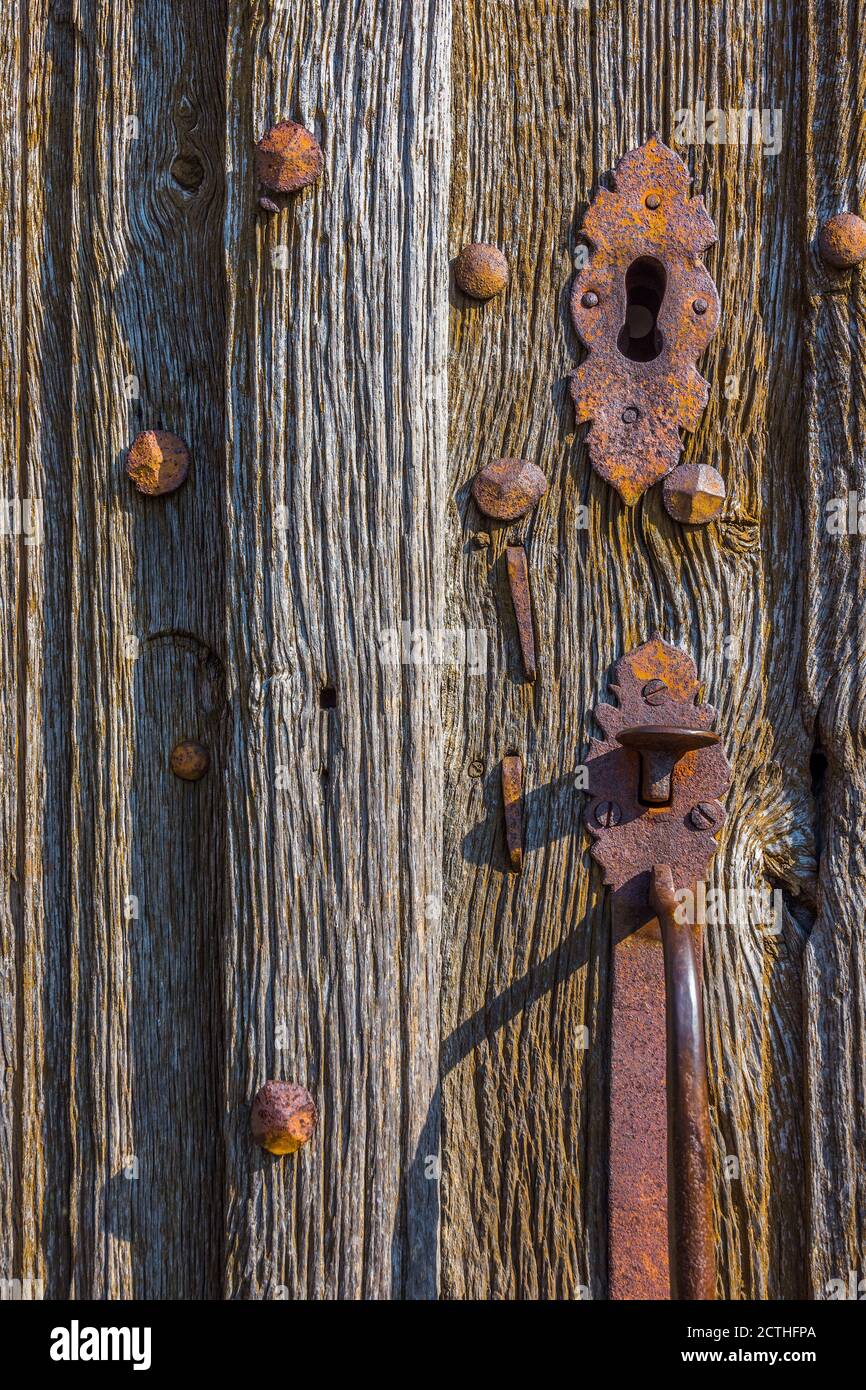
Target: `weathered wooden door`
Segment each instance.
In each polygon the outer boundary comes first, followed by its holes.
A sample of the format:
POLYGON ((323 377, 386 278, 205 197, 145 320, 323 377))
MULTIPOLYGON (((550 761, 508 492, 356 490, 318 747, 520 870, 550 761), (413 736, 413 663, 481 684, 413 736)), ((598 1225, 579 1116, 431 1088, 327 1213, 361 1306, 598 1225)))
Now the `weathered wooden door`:
POLYGON ((828 269, 813 249, 819 222, 864 200, 863 9, 819 0, 796 5, 489 0, 213 0, 8 0, 1 17, 0 279, 6 308, 0 398, 4 535, 0 537, 1 937, 0 1276, 40 1281, 49 1297, 604 1297, 610 912, 581 822, 580 768, 613 661, 655 631, 692 653, 735 771, 713 883, 782 894, 782 934, 749 924, 708 929, 704 963, 720 1297, 825 1297, 828 1281, 863 1269, 866 1033, 863 549, 855 526, 828 527, 828 503, 864 489, 863 274, 828 269), (723 322, 701 364, 712 398, 684 459, 716 465, 728 484, 722 519, 695 530, 670 520, 656 488, 631 510, 591 471, 566 386, 581 353, 566 310, 582 216, 616 159, 655 130, 685 158, 720 233, 706 260, 721 294, 723 322), (283 116, 314 129, 325 153, 324 177, 271 216, 258 210, 252 144, 283 116), (249 1102, 266 1077, 303 1081, 320 1106, 318 1134, 295 1158, 274 1159, 250 1143, 249 1102), (531 458, 548 476, 548 493, 525 523, 491 529, 468 495, 476 469, 499 455, 531 458), (170 498, 142 498, 126 478, 124 452, 138 431, 163 426, 190 442, 190 479, 170 498), (523 679, 502 554, 513 538, 527 544, 540 666, 534 687, 523 679), (479 306, 449 287, 449 261, 470 240, 498 244, 512 270, 506 294, 479 306), (525 761, 525 869, 507 872, 499 784, 500 759, 512 751, 525 761), (194 786, 171 777, 167 756, 182 737, 208 744, 211 772, 194 786), (433 638, 456 633, 441 662, 433 638))

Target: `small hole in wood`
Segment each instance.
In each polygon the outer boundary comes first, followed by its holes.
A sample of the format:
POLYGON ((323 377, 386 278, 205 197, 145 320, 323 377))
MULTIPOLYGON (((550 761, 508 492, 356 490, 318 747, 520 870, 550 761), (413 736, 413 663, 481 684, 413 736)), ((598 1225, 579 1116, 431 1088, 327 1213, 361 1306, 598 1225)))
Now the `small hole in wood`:
POLYGON ((332 709, 336 707, 337 703, 337 692, 335 686, 327 685, 321 688, 319 698, 320 709, 332 709))

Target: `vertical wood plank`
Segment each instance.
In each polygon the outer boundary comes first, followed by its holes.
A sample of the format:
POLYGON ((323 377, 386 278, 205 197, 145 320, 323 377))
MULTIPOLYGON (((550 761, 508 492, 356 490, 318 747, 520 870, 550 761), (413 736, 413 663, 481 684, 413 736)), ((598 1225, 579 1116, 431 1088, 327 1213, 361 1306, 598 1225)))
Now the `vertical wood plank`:
POLYGON ((441 780, 438 666, 387 664, 387 633, 405 621, 434 633, 441 624, 441 561, 446 399, 449 6, 448 2, 229 6, 228 419, 226 622, 233 732, 227 772, 229 901, 225 967, 227 1297, 434 1297, 438 1281, 438 1090, 441 780), (324 178, 270 219, 257 215, 251 144, 281 118, 297 119, 315 132, 325 152, 324 178), (293 1161, 251 1148, 248 1105, 267 1077, 299 1080, 313 1092, 321 1111, 317 1139, 293 1161))
POLYGON ((824 219, 846 210, 866 214, 866 71, 862 55, 863 4, 836 6, 816 0, 807 7, 805 117, 808 124, 807 221, 803 236, 811 239, 806 288, 804 475, 806 525, 810 539, 805 556, 805 611, 802 677, 807 717, 814 722, 817 759, 817 831, 820 850, 817 914, 807 948, 804 995, 806 1035, 809 1184, 809 1269, 812 1298, 851 1296, 851 1272, 861 1281, 866 1271, 866 1191, 864 1135, 866 1092, 866 822, 864 818, 863 740, 866 733, 864 587, 866 571, 858 512, 866 486, 864 347, 866 343, 866 293, 862 271, 834 271, 818 257, 813 240, 824 219))

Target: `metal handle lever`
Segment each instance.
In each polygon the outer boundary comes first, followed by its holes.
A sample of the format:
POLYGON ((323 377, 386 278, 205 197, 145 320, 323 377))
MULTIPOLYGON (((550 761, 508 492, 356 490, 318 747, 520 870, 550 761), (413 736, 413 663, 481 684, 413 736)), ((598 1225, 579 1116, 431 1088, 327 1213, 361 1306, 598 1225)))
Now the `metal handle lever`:
POLYGON ((668 1230, 670 1287, 672 1299, 712 1301, 715 1297, 709 1114, 702 1001, 694 927, 688 922, 677 922, 673 875, 669 865, 655 865, 652 874, 650 901, 658 916, 663 946, 666 1002, 668 1230))

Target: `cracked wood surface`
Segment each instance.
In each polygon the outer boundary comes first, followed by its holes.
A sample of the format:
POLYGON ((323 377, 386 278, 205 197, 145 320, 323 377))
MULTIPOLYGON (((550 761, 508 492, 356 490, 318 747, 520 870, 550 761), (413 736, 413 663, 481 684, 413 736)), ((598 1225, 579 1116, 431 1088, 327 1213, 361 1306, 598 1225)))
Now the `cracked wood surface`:
POLYGON ((864 1269, 864 946, 860 543, 827 533, 826 502, 862 485, 864 275, 826 271, 810 249, 821 217, 858 205, 864 136, 863 8, 734 1, 725 10, 668 3, 473 0, 172 4, 165 0, 11 0, 0 17, 0 277, 7 311, 0 385, 0 496, 42 499, 42 544, 0 535, 0 948, 0 1277, 42 1279, 48 1297, 603 1297, 609 909, 582 830, 578 773, 614 660, 657 630, 692 653, 735 772, 712 887, 780 890, 782 932, 710 925, 703 952, 721 1297, 822 1297, 828 1281, 864 1269), (720 234, 705 260, 722 297, 723 323, 700 364, 711 400, 682 460, 718 466, 729 490, 720 522, 689 532, 668 518, 657 486, 630 512, 591 470, 568 396, 567 375, 581 356, 567 310, 581 217, 617 158, 656 130, 684 156, 720 234), (324 177, 270 219, 257 214, 251 144, 284 115, 313 128, 325 152, 324 177), (307 1084, 321 1112, 317 1137, 295 1160, 275 1159, 249 1144, 248 1102, 268 1075, 307 1084), (513 454, 539 464, 550 490, 524 522, 495 528, 474 509, 468 485, 483 462, 513 454), (191 479, 170 499, 140 498, 124 476, 124 450, 140 428, 163 425, 191 444, 191 479), (780 149, 677 142, 678 110, 780 108, 780 149), (385 660, 401 625, 487 633, 487 667, 385 660), (449 287, 448 260, 473 239, 501 245, 512 268, 506 295, 479 306, 449 287), (505 546, 525 542, 534 597, 539 679, 525 684, 507 582, 505 546), (524 873, 506 871, 498 765, 510 752, 523 757, 526 819, 524 873), (213 770, 195 787, 168 775, 168 752, 184 736, 209 744, 213 770))

